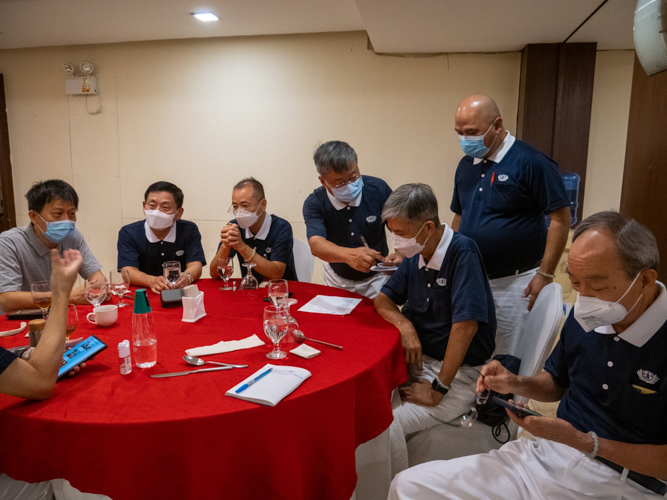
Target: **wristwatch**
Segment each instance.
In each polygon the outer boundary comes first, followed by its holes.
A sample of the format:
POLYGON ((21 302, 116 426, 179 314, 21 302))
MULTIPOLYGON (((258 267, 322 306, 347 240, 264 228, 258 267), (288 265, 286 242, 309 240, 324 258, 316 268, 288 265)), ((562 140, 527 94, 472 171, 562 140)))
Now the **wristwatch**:
POLYGON ((193 281, 192 276, 189 272, 185 272, 182 274, 186 275, 189 281, 189 284, 192 284, 193 281))
POLYGON ((445 395, 449 392, 450 388, 450 387, 442 383, 438 377, 437 376, 433 379, 432 383, 432 387, 435 391, 439 392, 444 395, 445 395))

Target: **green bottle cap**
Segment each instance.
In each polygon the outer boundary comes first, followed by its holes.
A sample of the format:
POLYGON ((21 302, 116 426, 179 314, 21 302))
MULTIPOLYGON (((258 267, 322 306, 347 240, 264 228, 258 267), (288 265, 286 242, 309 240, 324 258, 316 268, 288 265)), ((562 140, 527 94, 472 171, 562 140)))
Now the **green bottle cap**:
POLYGON ((138 289, 135 291, 134 306, 133 314, 142 314, 146 313, 151 312, 150 304, 146 293, 146 289, 138 289))

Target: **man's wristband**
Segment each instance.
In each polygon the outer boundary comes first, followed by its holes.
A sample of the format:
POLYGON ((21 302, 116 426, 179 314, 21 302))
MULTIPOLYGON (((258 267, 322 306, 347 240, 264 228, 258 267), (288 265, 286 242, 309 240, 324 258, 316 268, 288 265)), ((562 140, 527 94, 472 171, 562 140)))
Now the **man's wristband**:
POLYGON ((597 455, 599 448, 599 442, 598 437, 596 433, 592 431, 591 431, 587 434, 591 436, 594 442, 594 446, 593 451, 589 453, 585 453, 586 456, 591 459, 594 459, 597 455))
POLYGON ((254 247, 253 250, 250 256, 246 259, 245 260, 246 262, 250 262, 255 255, 256 254, 256 250, 254 247))
POLYGON ((555 275, 546 273, 542 271, 538 270, 537 269, 536 273, 544 277, 551 279, 555 279, 556 277, 555 275))
POLYGON ((192 276, 191 273, 187 272, 183 272, 184 275, 186 275, 189 281, 189 284, 192 284, 193 282, 192 276))

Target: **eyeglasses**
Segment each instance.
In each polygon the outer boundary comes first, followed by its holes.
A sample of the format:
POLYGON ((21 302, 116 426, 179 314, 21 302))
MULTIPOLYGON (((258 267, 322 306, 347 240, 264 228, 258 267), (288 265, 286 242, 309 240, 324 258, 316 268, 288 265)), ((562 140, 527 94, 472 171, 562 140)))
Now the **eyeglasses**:
POLYGON ((233 203, 228 210, 228 214, 234 215, 234 211, 240 209, 245 210, 251 212, 256 212, 263 199, 261 199, 254 208, 251 208, 247 206, 237 206, 235 209, 233 203))
POLYGON ((362 175, 358 174, 348 181, 343 182, 335 186, 331 186, 325 179, 325 182, 333 189, 338 189, 343 187, 348 184, 356 182, 361 176, 362 175))

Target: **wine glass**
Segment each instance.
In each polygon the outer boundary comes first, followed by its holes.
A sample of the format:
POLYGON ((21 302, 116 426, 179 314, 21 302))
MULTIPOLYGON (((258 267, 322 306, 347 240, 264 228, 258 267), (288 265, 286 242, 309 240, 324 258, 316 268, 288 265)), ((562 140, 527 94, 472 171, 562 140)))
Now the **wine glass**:
POLYGON ((247 268, 247 273, 242 280, 239 287, 240 290, 257 290, 259 285, 257 279, 252 275, 251 270, 257 264, 251 263, 244 263, 243 266, 247 268))
MULTIPOLYGON (((478 417, 478 411, 475 407, 471 407, 469 411, 462 415, 458 424, 464 427, 471 427, 478 417)), ((484 405, 488 400, 490 396, 491 392, 488 386, 482 393, 476 395, 476 401, 477 405, 484 405)), ((480 371, 473 368, 476 371, 484 378, 480 371)))
POLYGON ((284 337, 287 331, 287 319, 283 312, 283 310, 274 306, 269 306, 264 309, 263 322, 265 335, 273 342, 273 350, 265 356, 268 358, 273 359, 281 359, 286 357, 286 353, 280 350, 279 344, 281 339, 284 337))
POLYGON ((71 303, 68 307, 67 313, 66 334, 66 339, 69 340, 71 335, 76 329, 78 325, 78 316, 76 306, 71 303))
POLYGON ((103 278, 93 278, 89 279, 86 279, 84 286, 85 297, 94 307, 98 307, 105 299, 107 295, 107 281, 103 278))
POLYGON ((299 344, 294 334, 295 331, 299 331, 299 326, 297 321, 291 315, 290 311, 290 307, 298 302, 296 299, 290 298, 285 297, 285 298, 278 300, 278 304, 282 309, 287 319, 288 324, 286 333, 285 338, 285 342, 289 344, 299 344))
POLYGON ((217 262, 217 267, 218 273, 220 277, 224 282, 224 286, 219 289, 221 290, 232 290, 232 287, 228 286, 228 282, 232 274, 233 274, 234 266, 233 258, 219 258, 217 262))
POLYGON ((169 283, 171 288, 173 288, 179 279, 181 274, 180 262, 176 261, 167 261, 162 264, 163 268, 163 274, 165 278, 169 283))
POLYGON ((268 296, 274 306, 279 307, 279 302, 287 298, 289 294, 288 289, 288 284, 287 280, 281 279, 273 279, 269 281, 268 292, 268 296))
POLYGON ((43 319, 48 319, 48 311, 52 301, 52 297, 50 285, 50 281, 36 281, 31 284, 31 296, 34 303, 42 310, 43 319))
POLYGON ((129 272, 128 270, 116 270, 110 272, 109 282, 112 293, 116 295, 120 298, 120 302, 117 305, 117 307, 124 307, 129 305, 123 301, 124 295, 128 291, 130 283, 129 272))

